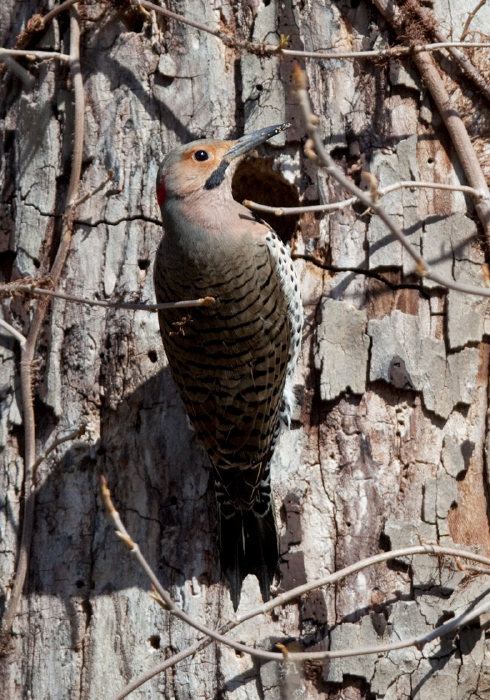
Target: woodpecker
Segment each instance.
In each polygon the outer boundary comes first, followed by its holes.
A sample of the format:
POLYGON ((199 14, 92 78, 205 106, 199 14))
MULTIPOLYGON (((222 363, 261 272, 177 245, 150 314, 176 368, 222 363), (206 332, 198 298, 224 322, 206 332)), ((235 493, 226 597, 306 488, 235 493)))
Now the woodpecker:
POLYGON ((164 233, 157 252, 154 270, 155 291, 158 302, 186 300, 210 296, 216 300, 212 306, 191 308, 184 317, 180 309, 160 310, 159 317, 161 335, 171 371, 194 429, 208 454, 214 469, 215 489, 220 515, 219 535, 221 567, 228 581, 234 610, 238 607, 244 578, 250 573, 258 578, 263 599, 267 601, 279 557, 277 532, 270 483, 270 464, 281 420, 289 426, 293 396, 291 380, 300 349, 303 314, 297 279, 289 253, 274 231, 232 197, 232 178, 238 164, 255 147, 288 127, 284 124, 259 130, 235 140, 203 139, 177 147, 164 157, 157 176, 157 197, 161 210, 164 233))

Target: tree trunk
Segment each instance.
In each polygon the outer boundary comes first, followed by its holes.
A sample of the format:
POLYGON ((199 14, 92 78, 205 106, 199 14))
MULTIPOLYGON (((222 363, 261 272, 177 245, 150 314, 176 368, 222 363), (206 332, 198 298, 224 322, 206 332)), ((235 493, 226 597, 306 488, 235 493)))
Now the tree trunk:
MULTIPOLYGON (((273 460, 273 491, 282 529, 279 592, 320 577, 381 551, 420 544, 462 545, 490 556, 487 450, 488 349, 485 298, 460 294, 416 277, 414 263, 377 217, 358 204, 329 214, 269 219, 283 238, 291 241, 301 281, 306 323, 300 364, 295 376, 298 405, 291 430, 283 432, 273 460), (325 267, 304 259, 313 254, 325 267)), ((100 475, 104 475, 126 527, 175 601, 193 618, 215 629, 235 614, 219 566, 216 513, 210 464, 188 424, 163 352, 156 313, 90 307, 55 298, 39 338, 33 390, 39 453, 56 438, 86 424, 86 436, 56 449, 40 467, 29 571, 2 668, 1 698, 111 700, 131 680, 197 640, 201 635, 159 607, 150 597, 148 581, 115 533, 100 497, 100 475)), ((154 302, 153 261, 162 232, 154 182, 163 155, 179 143, 205 137, 225 138, 288 120, 293 126, 238 169, 234 195, 278 206, 336 201, 350 196, 303 156, 305 124, 290 80, 293 58, 256 54, 225 45, 215 36, 123 3, 79 3, 86 129, 80 197, 94 190, 113 168, 114 180, 77 207, 75 231, 59 290, 87 298, 154 302)), ((256 660, 214 643, 134 691, 132 698, 267 700, 306 698, 477 698, 488 693, 490 662, 483 617, 453 637, 385 654, 309 662, 299 666, 256 660)), ((330 154, 356 180, 367 169, 383 187, 404 179, 466 185, 462 169, 444 126, 411 61, 405 59, 377 61, 299 59, 306 69, 312 103, 330 154)), ((377 565, 242 624, 229 637, 265 650, 294 640, 306 651, 376 646, 427 632, 487 596, 487 579, 458 569, 453 560, 422 556, 377 565)), ((73 144, 73 93, 68 68, 61 60, 19 61, 34 79, 30 86, 5 62, 0 102, 2 127, 0 257, 2 282, 48 274, 59 243, 73 144)), ((275 43, 286 34, 289 49, 350 51, 382 47, 396 38, 372 5, 318 2, 204 2, 185 0, 166 4, 172 11, 246 41, 275 43)), ((417 188, 396 190, 380 201, 434 268, 449 279, 485 286, 485 244, 469 196, 458 192, 417 188)), ((0 327, 1 391, 0 437, 5 468, 0 479, 1 593, 5 607, 12 591, 23 517, 24 439, 17 341, 0 327)), ((439 53, 442 78, 469 130, 476 153, 489 176, 488 105, 448 58, 439 53)), ((0 45, 11 48, 33 14, 46 14, 54 3, 7 1, 0 8, 0 45)), ((43 31, 29 35, 25 48, 69 52, 69 12, 62 12, 43 31)), ((38 300, 19 295, 2 299, 3 319, 26 335, 38 300)), ((457 40, 469 11, 465 0, 451 0, 435 8, 440 27, 457 40)), ((261 604, 258 581, 247 577, 238 614, 261 604)), ((468 54, 484 75, 489 75, 488 53, 478 49, 468 54)), ((481 8, 469 28, 490 27, 490 7, 481 8)))

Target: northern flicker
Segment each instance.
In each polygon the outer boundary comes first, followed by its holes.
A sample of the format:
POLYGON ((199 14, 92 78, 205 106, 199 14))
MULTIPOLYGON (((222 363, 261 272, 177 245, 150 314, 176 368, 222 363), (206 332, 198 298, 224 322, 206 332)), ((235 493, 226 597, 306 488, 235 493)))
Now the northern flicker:
POLYGON ((164 233, 156 257, 154 275, 157 302, 215 297, 214 306, 190 308, 185 314, 177 309, 159 311, 160 330, 171 370, 191 422, 214 467, 215 489, 220 513, 220 543, 221 567, 229 583, 234 609, 238 607, 243 579, 250 573, 257 575, 263 599, 268 600, 279 554, 274 512, 270 486, 270 462, 279 430, 279 419, 289 425, 292 405, 291 376, 297 360, 301 340, 302 310, 296 275, 286 248, 273 230, 232 197, 232 178, 238 164, 252 149, 289 126, 285 124, 256 131, 237 140, 199 140, 176 148, 166 155, 159 169, 157 181, 157 195, 162 214, 164 233))

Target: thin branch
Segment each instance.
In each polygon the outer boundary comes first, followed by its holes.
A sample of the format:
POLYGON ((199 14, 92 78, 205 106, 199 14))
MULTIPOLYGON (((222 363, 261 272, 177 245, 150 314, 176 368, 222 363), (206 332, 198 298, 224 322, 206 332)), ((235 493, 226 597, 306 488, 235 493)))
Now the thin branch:
POLYGON ((480 567, 479 567, 475 565, 471 565, 467 566, 459 565, 458 568, 463 571, 466 571, 471 574, 479 574, 490 575, 490 568, 480 567))
MULTIPOLYGON (((454 556, 459 568, 467 568, 473 570, 480 570, 476 566, 466 567, 460 564, 458 551, 450 548, 441 548, 436 546, 426 545, 388 552, 365 559, 351 566, 345 568, 318 581, 307 584, 308 590, 304 591, 302 586, 293 589, 252 610, 248 613, 239 617, 234 621, 230 621, 220 628, 220 633, 224 634, 245 622, 261 614, 265 614, 274 608, 292 601, 298 598, 304 593, 317 587, 331 585, 367 567, 394 559, 408 556, 433 554, 438 556, 445 555, 454 556)), ((137 677, 120 692, 113 700, 122 700, 139 687, 152 678, 172 667, 182 660, 196 653, 213 642, 210 637, 202 639, 137 677)), ((472 559, 474 554, 465 552, 462 557, 472 559)), ((486 560, 490 563, 490 559, 476 555, 478 561, 486 560)), ((486 573, 487 569, 481 569, 482 573, 486 573)))
POLYGON ((178 607, 161 584, 143 555, 137 543, 131 538, 111 500, 110 491, 107 486, 104 477, 101 477, 103 499, 109 514, 116 528, 116 533, 126 545, 131 553, 145 573, 159 596, 162 606, 171 613, 200 632, 243 653, 248 653, 269 660, 281 660, 281 655, 276 653, 253 649, 228 638, 196 621, 178 607))
MULTIPOLYGON (((416 264, 415 269, 417 274, 432 280, 445 287, 464 293, 486 297, 490 297, 490 289, 483 288, 449 280, 431 270, 429 265, 407 238, 400 227, 396 224, 380 205, 376 202, 365 192, 359 189, 335 164, 333 160, 326 151, 318 132, 319 118, 312 112, 306 88, 306 77, 303 71, 297 66, 293 73, 293 79, 306 122, 308 132, 315 147, 316 161, 339 183, 360 200, 364 204, 380 217, 394 236, 408 252, 416 264)), ((311 144, 306 143, 304 152, 312 152, 311 144)))
POLYGON ((32 466, 33 478, 35 481, 37 470, 41 463, 46 459, 49 454, 59 446, 64 443, 75 439, 83 435, 86 429, 86 425, 82 424, 77 430, 73 431, 65 436, 57 439, 47 448, 39 455, 35 461, 32 466))
MULTIPOLYGON (((490 240, 490 192, 480 164, 463 121, 454 107, 433 59, 427 52, 413 55, 413 60, 439 111, 448 131, 469 185, 482 193, 484 199, 476 203, 475 207, 486 237, 490 240)), ((374 0, 375 5, 384 17, 394 26, 397 31, 406 31, 405 24, 405 15, 395 4, 392 0, 374 0)), ((413 2, 409 4, 426 23, 430 19, 418 4, 413 2)), ((490 100, 490 86, 487 86, 486 95, 490 100)), ((438 33, 434 30, 435 35, 439 38, 438 33)))
POLYGON ((12 326, 4 320, 0 319, 0 328, 4 329, 18 341, 22 349, 23 349, 26 343, 26 337, 12 326))
POLYGON ((141 310, 151 312, 156 312, 162 309, 181 308, 188 308, 202 306, 212 306, 216 300, 212 297, 207 297, 191 300, 184 300, 176 302, 168 302, 153 304, 92 300, 85 298, 67 294, 58 291, 45 289, 26 284, 9 284, 7 285, 0 285, 0 295, 14 295, 18 293, 24 293, 42 295, 66 300, 72 302, 92 306, 136 310, 141 310))
POLYGON ((477 13, 485 4, 487 0, 480 0, 476 7, 469 13, 464 25, 463 30, 461 36, 461 41, 463 41, 465 37, 469 32, 469 27, 472 21, 477 13))
POLYGON ((70 27, 70 70, 73 84, 75 109, 74 120, 74 140, 71 173, 66 197, 67 205, 66 215, 70 220, 74 206, 74 202, 80 182, 82 164, 85 126, 85 98, 83 82, 80 65, 80 29, 77 12, 72 6, 71 10, 70 27))
POLYGON ((354 204, 358 201, 357 197, 351 197, 351 198, 338 202, 316 205, 293 207, 274 207, 261 204, 248 200, 243 200, 243 205, 251 209, 263 212, 272 213, 279 217, 280 216, 296 215, 311 212, 329 212, 342 209, 354 204))
POLYGON ((109 182, 113 180, 114 176, 114 170, 109 168, 107 176, 97 187, 80 198, 72 205, 75 207, 77 207, 91 198, 105 187, 109 182))
POLYGON ((321 60, 352 59, 371 59, 396 58, 401 56, 423 52, 430 52, 457 47, 472 48, 490 48, 490 43, 486 42, 467 42, 461 41, 457 42, 445 41, 417 46, 400 46, 383 49, 348 52, 335 52, 307 51, 284 49, 280 49, 280 53, 284 55, 297 57, 310 58, 321 60))
MULTIPOLYGON (((122 700, 135 690, 143 685, 154 677, 174 666, 184 659, 195 654, 205 647, 210 645, 214 640, 207 636, 180 652, 173 655, 160 664, 154 667, 148 671, 143 673, 128 684, 113 700, 122 700)), ((220 628, 220 632, 224 633, 235 627, 237 623, 230 623, 226 626, 220 628)))
MULTIPOLYGON (((456 47, 471 48, 490 48, 490 43, 484 42, 476 42, 454 41, 449 41, 441 33, 436 43, 410 47, 402 46, 369 51, 347 52, 313 52, 285 49, 282 43, 276 44, 260 44, 238 39, 229 34, 213 28, 167 9, 147 0, 134 0, 135 7, 144 8, 166 17, 195 28, 218 38, 227 46, 243 49, 258 55, 273 55, 279 53, 283 55, 328 60, 357 58, 364 59, 394 58, 409 54, 426 51, 436 51, 444 49, 455 51, 456 47)), ((67 0, 39 19, 46 26, 56 15, 72 6, 76 0, 67 0)), ((69 60, 68 56, 51 52, 43 52, 15 51, 19 55, 35 55, 39 54, 38 58, 61 58, 61 60, 69 60)), ((469 60, 458 51, 454 56, 461 64, 469 60)), ((470 21, 479 8, 486 0, 482 0, 481 4, 473 12, 470 21)))
MULTIPOLYGON (((294 215, 311 212, 316 212, 333 211, 345 208, 354 204, 358 201, 358 197, 353 197, 337 202, 324 204, 299 207, 275 207, 263 205, 249 200, 244 200, 243 205, 255 210, 274 214, 277 216, 290 215, 294 215)), ((377 196, 381 197, 400 188, 407 188, 412 189, 425 188, 456 191, 469 194, 479 201, 484 198, 484 194, 474 188, 467 186, 453 185, 420 181, 401 181, 376 190, 377 196)))
MULTIPOLYGON (((464 74, 473 81, 476 86, 481 90, 488 100, 490 100, 490 86, 468 57, 454 46, 447 49, 452 57, 459 65, 464 74)), ((410 9, 415 9, 422 21, 431 27, 434 37, 440 42, 444 42, 448 39, 433 21, 433 16, 426 11, 420 4, 415 2, 410 5, 410 9)))
POLYGON ((414 61, 420 72, 422 78, 429 90, 445 123, 467 179, 470 186, 481 192, 484 198, 474 205, 487 238, 490 238, 490 192, 478 158, 476 154, 465 126, 460 116, 454 108, 438 71, 435 66, 432 58, 426 52, 413 57, 414 61))
MULTIPOLYGON (((437 51, 443 49, 452 49, 456 47, 473 48, 490 48, 490 43, 482 42, 449 41, 444 37, 436 43, 419 46, 408 47, 402 46, 379 50, 337 53, 333 52, 317 52, 297 51, 283 48, 282 44, 260 44, 237 39, 229 34, 213 28, 167 9, 147 0, 134 0, 135 7, 143 8, 192 27, 216 37, 228 46, 243 49, 256 54, 263 55, 280 53, 284 55, 320 59, 339 59, 358 58, 362 59, 373 58, 395 57, 425 51, 437 51)), ((68 0, 55 8, 45 16, 40 19, 45 25, 57 14, 69 8, 76 0, 68 0)), ((51 57, 61 57, 60 53, 51 57)), ((37 52, 25 52, 27 54, 33 54, 37 52)))
MULTIPOLYGON (((213 28, 167 9, 147 0, 134 0, 135 7, 143 8, 192 27, 216 37, 229 47, 239 48, 258 55, 273 55, 279 53, 283 55, 323 60, 348 59, 352 58, 361 59, 369 59, 392 58, 424 51, 436 51, 444 49, 455 52, 454 57, 462 64, 468 63, 470 67, 464 66, 468 73, 475 72, 474 68, 465 56, 457 51, 456 47, 471 48, 490 48, 490 43, 484 42, 449 41, 441 33, 438 42, 419 46, 399 46, 386 49, 352 52, 313 52, 285 49, 282 43, 276 44, 261 44, 235 38, 230 34, 213 28)), ((44 26, 57 14, 69 8, 77 0, 67 0, 43 17, 39 17, 44 26)), ((20 55, 34 55, 39 54, 39 58, 60 58, 69 61, 69 57, 53 52, 17 52, 20 55)))
MULTIPOLYGON (((116 533, 127 546, 151 582, 157 594, 156 599, 170 613, 211 638, 236 650, 254 657, 269 660, 284 661, 284 655, 255 648, 239 643, 203 625, 192 618, 177 606, 168 593, 163 587, 149 565, 136 542, 131 538, 114 506, 104 477, 101 477, 102 496, 109 514, 116 528, 116 533)), ((281 595, 236 620, 238 624, 292 600, 313 589, 339 581, 349 575, 374 564, 391 559, 418 554, 439 554, 465 558, 490 565, 490 558, 456 549, 427 545, 383 553, 363 560, 340 571, 323 578, 298 587, 281 595)), ((471 611, 431 631, 430 633, 397 643, 371 647, 307 653, 288 653, 288 660, 297 661, 354 656, 388 652, 409 646, 422 646, 437 637, 444 635, 478 616, 490 608, 490 600, 471 611)))
POLYGON ((146 0, 133 0, 134 4, 138 7, 147 9, 186 25, 191 26, 216 37, 220 40, 228 47, 244 50, 252 54, 259 56, 264 56, 278 54, 287 42, 287 37, 281 36, 280 40, 278 44, 256 43, 246 40, 238 39, 230 33, 221 31, 190 19, 146 0))
POLYGON ((441 547, 437 545, 425 544, 381 553, 364 559, 338 571, 316 580, 302 585, 290 590, 263 604, 254 610, 238 618, 239 623, 249 620, 259 614, 263 614, 279 606, 290 602, 312 590, 337 583, 345 578, 371 566, 395 559, 412 556, 432 554, 438 556, 449 556, 457 558, 462 558, 488 565, 490 558, 475 553, 448 547, 441 547))
MULTIPOLYGON (((24 479, 24 513, 19 555, 13 588, 2 624, 0 645, 5 646, 8 642, 8 637, 20 600, 27 572, 33 530, 36 493, 35 489, 33 469, 36 459, 36 439, 35 420, 32 389, 32 368, 37 342, 48 305, 48 299, 43 299, 35 310, 32 322, 22 354, 20 366, 21 372, 21 386, 25 440, 24 479)), ((79 51, 80 31, 77 12, 72 6, 70 21, 70 67, 74 89, 75 109, 74 138, 75 142, 71 173, 64 216, 65 224, 60 243, 50 274, 54 286, 58 283, 70 246, 72 234, 72 201, 79 187, 83 146, 85 97, 79 62, 79 51)))
POLYGON ((7 55, 4 56, 0 55, 0 61, 3 61, 4 66, 8 68, 23 82, 25 89, 31 89, 34 84, 34 79, 28 71, 15 60, 11 57, 7 55))
POLYGON ((377 190, 379 197, 401 188, 411 188, 409 189, 426 188, 440 190, 448 190, 468 194, 474 197, 477 202, 488 196, 483 192, 472 187, 463 185, 454 185, 421 181, 401 181, 377 190))
MULTIPOLYGON (((292 601, 315 589, 336 583, 344 578, 370 566, 383 562, 408 556, 433 554, 450 556, 475 560, 488 565, 490 558, 459 550, 450 548, 428 545, 423 545, 382 553, 362 560, 339 571, 312 582, 297 587, 280 595, 237 619, 237 625, 292 601)), ((350 648, 331 651, 296 653, 288 654, 288 660, 296 661, 331 658, 342 658, 352 656, 375 654, 412 646, 420 647, 438 637, 445 635, 490 609, 490 599, 472 610, 425 634, 394 644, 386 644, 374 647, 350 648)), ((246 653, 259 658, 265 658, 262 651, 248 647, 246 653)), ((281 655, 275 654, 276 660, 284 660, 281 655)), ((226 639, 226 644, 231 640, 226 639)))
POLYGON ((43 59, 54 58, 68 62, 70 61, 70 56, 59 52, 55 52, 32 50, 21 50, 0 48, 0 60, 2 56, 10 56, 25 57, 32 60, 38 59, 42 60, 43 59))
POLYGON ((41 19, 44 25, 46 25, 58 14, 68 9, 78 1, 76 0, 66 0, 60 5, 54 8, 43 17, 41 19))
POLYGON ((157 13, 163 16, 195 28, 199 29, 199 30, 217 37, 220 39, 226 38, 227 40, 232 38, 218 30, 210 28, 208 26, 190 19, 184 16, 171 11, 147 0, 136 0, 135 5, 157 13))
POLYGON ((214 36, 223 42, 226 46, 245 50, 256 55, 265 55, 278 52, 281 48, 281 44, 276 45, 264 44, 259 44, 244 40, 240 40, 231 35, 190 19, 146 0, 135 0, 135 5, 155 12, 161 15, 187 25, 214 36))

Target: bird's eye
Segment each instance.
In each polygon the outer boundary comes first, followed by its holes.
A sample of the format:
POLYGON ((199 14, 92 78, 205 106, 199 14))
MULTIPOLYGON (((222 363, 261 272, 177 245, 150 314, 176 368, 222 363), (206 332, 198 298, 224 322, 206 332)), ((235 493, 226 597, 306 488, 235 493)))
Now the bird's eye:
POLYGON ((207 151, 203 150, 199 150, 195 152, 194 157, 195 160, 200 162, 205 161, 209 159, 209 155, 207 151))

